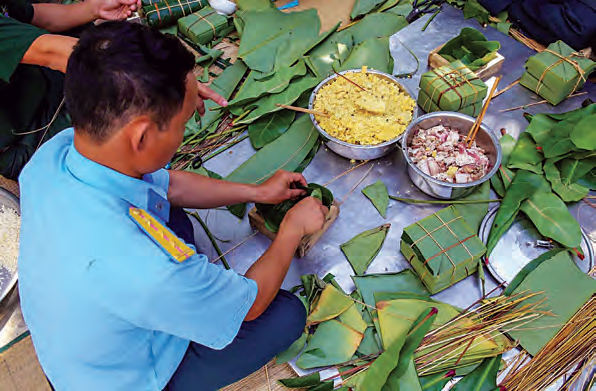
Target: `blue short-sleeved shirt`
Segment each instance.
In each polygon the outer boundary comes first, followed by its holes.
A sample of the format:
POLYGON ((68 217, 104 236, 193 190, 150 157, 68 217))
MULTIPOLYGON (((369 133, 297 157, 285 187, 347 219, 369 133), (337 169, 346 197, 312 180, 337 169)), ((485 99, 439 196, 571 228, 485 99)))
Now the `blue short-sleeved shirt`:
POLYGON ((19 270, 19 286, 23 313, 42 367, 57 390, 127 390, 162 390, 181 362, 190 341, 220 350, 234 339, 245 316, 255 300, 257 289, 255 282, 209 262, 204 255, 195 255, 183 263, 176 263, 129 218, 130 206, 148 210, 155 193, 166 199, 169 180, 168 172, 163 170, 147 175, 141 180, 129 177, 87 159, 77 152, 73 144, 74 130, 67 129, 47 142, 33 157, 20 176, 22 219, 19 270))

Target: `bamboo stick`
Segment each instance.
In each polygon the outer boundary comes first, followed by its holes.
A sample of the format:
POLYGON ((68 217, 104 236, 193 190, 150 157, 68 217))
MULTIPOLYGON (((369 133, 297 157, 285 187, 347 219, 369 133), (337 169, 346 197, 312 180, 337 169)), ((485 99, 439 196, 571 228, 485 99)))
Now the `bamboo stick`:
POLYGON ((486 114, 489 105, 492 99, 497 87, 499 83, 503 76, 498 76, 493 85, 480 114, 477 118, 475 122, 467 136, 466 141, 469 149, 473 143, 477 133, 482 123, 484 115, 486 114))
POLYGON ((291 110, 298 112, 306 113, 320 116, 325 117, 329 117, 330 115, 321 111, 314 110, 297 107, 284 104, 279 104, 279 103, 275 105, 278 107, 291 110))
MULTIPOLYGON (((500 110, 501 113, 505 112, 514 111, 520 109, 525 109, 525 108, 534 106, 546 103, 548 103, 548 101, 547 100, 543 100, 541 101, 532 103, 525 105, 510 108, 506 109, 500 110)), ((567 99, 575 97, 584 95, 588 93, 587 91, 584 92, 576 93, 572 95, 565 99, 567 99)))
POLYGON ((334 70, 334 73, 338 76, 344 79, 350 83, 354 85, 363 91, 367 91, 366 89, 348 78, 344 75, 334 70))

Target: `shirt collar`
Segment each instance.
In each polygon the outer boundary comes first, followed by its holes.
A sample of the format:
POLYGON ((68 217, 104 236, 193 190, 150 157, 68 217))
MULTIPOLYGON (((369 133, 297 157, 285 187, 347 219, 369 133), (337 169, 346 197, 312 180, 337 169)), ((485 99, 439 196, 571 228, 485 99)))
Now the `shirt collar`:
MULTIPOLYGON (((156 202, 155 197, 161 198, 166 205, 169 212, 169 204, 167 201, 167 190, 141 179, 131 177, 95 162, 85 157, 78 152, 73 143, 70 146, 65 158, 65 165, 72 175, 82 182, 103 192, 108 193, 115 197, 122 199, 135 207, 146 210, 150 212, 154 212, 156 202)), ((157 216, 167 222, 169 216, 157 216)), ((159 210, 163 210, 160 206, 159 210)))

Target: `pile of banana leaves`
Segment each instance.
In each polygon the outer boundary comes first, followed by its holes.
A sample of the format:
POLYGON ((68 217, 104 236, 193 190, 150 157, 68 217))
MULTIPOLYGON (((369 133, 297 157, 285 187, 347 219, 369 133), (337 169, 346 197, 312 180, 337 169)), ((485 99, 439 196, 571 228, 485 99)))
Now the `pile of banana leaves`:
POLYGON ((510 341, 497 330, 478 335, 474 344, 465 349, 456 345, 445 347, 451 342, 427 343, 423 342, 433 330, 438 330, 458 318, 458 326, 469 325, 472 329, 478 321, 452 306, 430 298, 429 293, 414 274, 409 269, 395 274, 375 274, 353 277, 357 289, 348 296, 336 282, 330 273, 322 279, 315 275, 302 275, 302 285, 294 288, 293 292, 298 292, 308 312, 306 329, 300 338, 287 350, 278 355, 277 362, 282 363, 297 357, 296 366, 306 369, 334 366, 339 374, 324 379, 319 372, 299 378, 286 379, 279 381, 288 388, 306 387, 310 390, 356 390, 376 391, 385 390, 440 390, 455 375, 465 376, 456 390, 468 390, 470 385, 483 385, 483 390, 496 390, 496 375, 501 363, 500 354, 512 347, 510 341), (449 352, 459 349, 455 354, 444 354, 445 348, 449 352), (442 359, 427 359, 440 354, 442 359))
POLYGON ((505 135, 501 140, 503 155, 502 164, 497 175, 490 179, 496 192, 503 197, 488 238, 487 255, 494 249, 501 236, 507 231, 521 210, 531 220, 542 235, 559 243, 564 247, 572 249, 582 257, 580 245, 581 241, 581 230, 579 224, 569 212, 566 203, 579 201, 588 195, 589 191, 596 189, 596 139, 593 134, 594 124, 596 120, 596 104, 592 103, 584 107, 570 112, 559 114, 539 114, 525 117, 531 121, 526 131, 521 133, 517 143, 511 136, 505 135))

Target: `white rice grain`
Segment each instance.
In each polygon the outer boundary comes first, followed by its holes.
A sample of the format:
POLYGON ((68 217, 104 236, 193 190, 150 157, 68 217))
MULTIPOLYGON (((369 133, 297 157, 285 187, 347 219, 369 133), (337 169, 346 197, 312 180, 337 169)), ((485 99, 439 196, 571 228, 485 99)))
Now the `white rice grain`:
POLYGON ((9 272, 14 273, 17 269, 17 263, 19 251, 20 217, 14 209, 0 205, 0 267, 4 266, 9 272))

